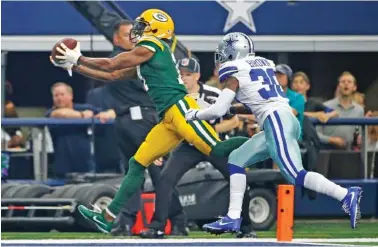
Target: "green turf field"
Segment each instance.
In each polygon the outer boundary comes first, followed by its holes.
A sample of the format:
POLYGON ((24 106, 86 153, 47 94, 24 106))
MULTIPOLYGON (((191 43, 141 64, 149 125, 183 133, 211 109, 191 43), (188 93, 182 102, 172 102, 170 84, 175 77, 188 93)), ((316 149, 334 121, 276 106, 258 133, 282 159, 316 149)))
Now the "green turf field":
MULTIPOLYGON (((314 223, 308 222, 304 222, 296 223, 294 227, 294 238, 378 238, 378 222, 372 222, 368 221, 361 223, 357 229, 352 230, 349 225, 349 221, 341 221, 339 222, 318 222, 314 223)), ((78 233, 56 232, 2 232, 2 239, 77 239, 109 239, 114 237, 100 233, 87 232, 89 233, 78 233)), ((205 232, 197 231, 191 231, 189 238, 229 238, 234 236, 230 234, 226 234, 219 236, 211 235, 205 232)), ((275 226, 269 231, 258 232, 258 238, 275 238, 275 226)))

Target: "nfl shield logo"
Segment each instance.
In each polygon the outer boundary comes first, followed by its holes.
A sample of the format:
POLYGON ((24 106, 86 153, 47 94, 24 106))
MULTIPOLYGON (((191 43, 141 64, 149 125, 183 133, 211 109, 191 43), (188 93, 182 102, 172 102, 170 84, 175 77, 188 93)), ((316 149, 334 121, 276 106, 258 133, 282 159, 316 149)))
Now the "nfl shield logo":
POLYGON ((187 58, 185 58, 181 60, 181 65, 184 66, 188 66, 189 64, 189 59, 187 58))

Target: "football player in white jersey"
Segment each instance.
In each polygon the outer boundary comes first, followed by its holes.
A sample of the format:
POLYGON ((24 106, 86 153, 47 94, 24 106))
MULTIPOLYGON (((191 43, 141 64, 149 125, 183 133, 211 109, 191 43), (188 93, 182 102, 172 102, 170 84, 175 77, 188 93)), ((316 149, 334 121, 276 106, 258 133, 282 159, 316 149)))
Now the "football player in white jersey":
POLYGON ((262 57, 255 56, 253 42, 248 36, 242 33, 229 33, 220 41, 215 53, 215 63, 222 63, 219 72, 219 79, 225 86, 215 104, 203 110, 189 109, 186 114, 186 120, 208 120, 218 118, 226 113, 234 99, 244 104, 256 117, 257 121, 263 130, 232 152, 229 157, 230 183, 230 203, 227 215, 213 223, 205 224, 203 228, 209 232, 219 234, 226 232, 238 232, 241 220, 240 215, 244 192, 246 188, 246 180, 245 169, 258 162, 271 158, 277 163, 282 174, 291 184, 300 185, 306 188, 332 197, 341 202, 343 210, 350 215, 351 228, 355 228, 360 217, 360 202, 362 191, 361 187, 344 188, 330 181, 322 175, 314 172, 307 172, 302 165, 300 149, 297 141, 300 136, 301 130, 299 122, 292 112, 285 94, 275 76, 275 65, 272 61, 262 57))

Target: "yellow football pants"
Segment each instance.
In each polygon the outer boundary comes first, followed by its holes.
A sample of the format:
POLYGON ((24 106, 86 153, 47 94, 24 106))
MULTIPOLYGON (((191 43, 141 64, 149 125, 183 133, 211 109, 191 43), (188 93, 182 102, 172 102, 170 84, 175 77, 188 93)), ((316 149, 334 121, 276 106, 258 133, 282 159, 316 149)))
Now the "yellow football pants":
POLYGON ((209 155, 212 149, 220 140, 214 129, 205 121, 185 121, 185 114, 190 108, 195 109, 199 109, 199 106, 194 98, 187 96, 169 108, 166 112, 163 120, 150 131, 145 140, 141 145, 134 156, 135 160, 144 166, 148 166, 155 160, 167 154, 168 153, 184 140, 194 145, 198 150, 207 155, 209 155))

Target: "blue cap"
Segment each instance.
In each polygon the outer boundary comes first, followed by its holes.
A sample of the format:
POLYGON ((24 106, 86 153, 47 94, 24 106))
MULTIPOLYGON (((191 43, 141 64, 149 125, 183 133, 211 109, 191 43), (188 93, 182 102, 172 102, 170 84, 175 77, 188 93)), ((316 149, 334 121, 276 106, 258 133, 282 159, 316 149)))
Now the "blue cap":
POLYGON ((291 80, 293 73, 291 68, 286 64, 278 64, 277 66, 276 64, 275 70, 276 68, 276 72, 287 75, 288 79, 291 80))

